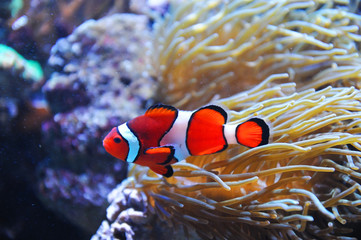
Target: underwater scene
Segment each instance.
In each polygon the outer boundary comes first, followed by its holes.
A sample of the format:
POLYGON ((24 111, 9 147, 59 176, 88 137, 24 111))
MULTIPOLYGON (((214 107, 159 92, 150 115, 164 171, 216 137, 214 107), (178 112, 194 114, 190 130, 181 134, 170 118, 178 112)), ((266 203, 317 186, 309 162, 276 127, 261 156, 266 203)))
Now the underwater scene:
POLYGON ((229 240, 361 239, 361 1, 356 0, 15 0, 0 0, 0 240, 45 239, 109 240, 216 239, 229 240))

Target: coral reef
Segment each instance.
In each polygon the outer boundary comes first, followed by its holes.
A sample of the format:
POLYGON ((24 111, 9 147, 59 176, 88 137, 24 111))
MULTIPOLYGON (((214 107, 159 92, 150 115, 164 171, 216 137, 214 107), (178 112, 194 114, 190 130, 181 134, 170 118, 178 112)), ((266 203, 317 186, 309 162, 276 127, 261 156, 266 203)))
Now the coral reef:
POLYGON ((100 2, 96 0, 71 0, 73 1, 63 0, 56 1, 48 0, 25 0, 22 7, 19 5, 17 0, 13 0, 12 3, 13 6, 12 11, 18 14, 13 13, 13 17, 8 21, 8 25, 12 28, 8 41, 15 49, 24 51, 24 53, 32 53, 36 52, 40 59, 47 58, 53 44, 60 38, 68 35, 78 26, 88 19, 98 19, 109 14, 128 11, 128 1, 118 0, 104 0, 100 2), (26 37, 27 41, 23 41, 26 37))
POLYGON ((0 67, 3 70, 7 70, 13 72, 18 75, 26 81, 38 82, 42 80, 44 76, 43 77, 43 72, 41 67, 39 63, 35 61, 31 60, 27 60, 10 47, 0 44, 0 60, 1 58, 0 67))
POLYGON ((256 87, 228 98, 218 100, 214 103, 224 105, 230 109, 230 122, 236 124, 252 116, 260 116, 268 120, 273 127, 273 140, 270 144, 252 149, 236 146, 223 153, 198 157, 191 157, 187 160, 173 165, 175 177, 168 179, 161 177, 144 167, 134 166, 125 189, 141 191, 147 196, 149 208, 164 220, 176 228, 181 223, 189 229, 194 229, 201 238, 208 239, 239 239, 239 235, 246 239, 309 239, 315 237, 321 239, 332 239, 348 235, 352 230, 346 225, 360 218, 359 206, 361 187, 360 136, 353 133, 359 133, 359 120, 361 116, 361 92, 353 88, 335 88, 329 87, 317 91, 310 89, 295 93, 295 83, 276 83, 288 78, 287 74, 272 75, 256 87))
POLYGON ((43 90, 51 110, 55 114, 53 120, 44 124, 45 141, 51 149, 52 157, 58 159, 60 163, 65 158, 74 163, 84 161, 88 164, 94 159, 95 164, 99 163, 99 157, 103 157, 105 152, 100 143, 105 132, 111 128, 140 114, 151 104, 150 100, 155 92, 155 82, 148 72, 149 57, 143 54, 149 40, 149 31, 147 27, 147 18, 128 14, 121 14, 107 17, 97 21, 89 20, 76 29, 73 34, 67 38, 59 40, 53 48, 49 63, 58 69, 44 85, 43 90))
POLYGON ((15 17, 21 9, 23 6, 23 1, 21 0, 2 0, 0 4, 0 19, 8 19, 11 17, 15 17))
POLYGON ((170 0, 158 0, 154 1, 144 0, 130 0, 129 4, 129 8, 131 12, 139 14, 145 15, 156 18, 160 16, 163 16, 168 10, 170 4, 170 0))
POLYGON ((60 39, 52 49, 49 63, 57 70, 45 84, 42 88, 54 117, 42 125, 44 147, 48 148, 50 160, 40 170, 40 194, 45 203, 76 224, 80 225, 90 232, 95 232, 97 221, 104 211, 106 194, 126 177, 127 168, 125 164, 106 154, 101 143, 106 132, 113 127, 138 115, 143 113, 150 104, 155 90, 155 82, 148 70, 150 59, 144 52, 149 44, 150 34, 146 17, 129 14, 116 14, 96 21, 90 20, 82 24, 68 38, 60 39), (84 189, 88 192, 74 192, 73 188, 84 189), (84 181, 85 176, 88 180, 94 177, 99 180, 84 181), (75 204, 80 206, 73 210, 75 204), (82 222, 78 219, 88 219, 82 222), (89 218, 90 211, 93 217, 89 218))
POLYGON ((165 96, 161 101, 186 109, 194 109, 216 98, 230 96, 240 91, 248 89, 271 74, 288 72, 291 80, 296 82, 299 89, 316 88, 345 79, 352 80, 360 76, 360 61, 358 55, 360 37, 358 33, 361 16, 351 12, 345 4, 346 1, 317 0, 311 1, 306 0, 296 1, 291 0, 279 1, 256 0, 252 1, 238 0, 230 2, 220 1, 191 1, 184 3, 180 1, 172 6, 173 11, 166 15, 164 20, 160 19, 155 23, 156 34, 154 45, 154 67, 163 86, 159 90, 158 96, 165 96), (352 79, 344 75, 353 75, 352 79), (323 82, 318 81, 322 78, 323 82))
MULTIPOLYGON (((107 194, 110 205, 104 221, 92 239, 199 239, 327 239, 351 239, 359 227, 361 191, 360 98, 360 20, 359 1, 335 0, 233 0, 175 1, 170 6, 167 0, 154 1, 138 0, 58 0, 5 0, 0 3, 0 44, 0 59, 1 83, 0 94, 1 160, 1 195, 18 199, 1 198, 1 206, 12 206, 1 213, 0 238, 12 239, 29 238, 42 239, 42 225, 32 232, 28 219, 37 218, 40 204, 35 197, 32 184, 37 184, 38 196, 48 208, 88 233, 94 233, 104 216, 107 194), (264 117, 273 127, 271 144, 253 149, 235 145, 225 152, 208 156, 192 157, 175 165, 174 177, 166 179, 140 166, 133 166, 126 179, 127 166, 107 155, 101 145, 102 138, 109 129, 140 114, 155 100, 184 109, 194 109, 210 102, 228 107, 231 122, 236 124, 253 116, 264 117), (43 88, 53 118, 42 124, 43 142, 39 141, 39 126, 49 113, 45 106, 34 100, 44 74, 38 63, 26 59, 37 59, 51 76, 43 88), (129 14, 111 15, 120 12, 146 13, 149 17, 129 14), (26 193, 14 194, 14 187, 26 193), (149 29, 154 17, 154 32, 149 29), (32 218, 22 218, 26 211, 32 218), (30 211, 24 205, 32 205, 30 211), (33 192, 28 199, 27 192, 33 192)), ((63 237, 55 232, 51 239, 63 237)))
POLYGON ((39 195, 42 201, 55 212, 59 213, 67 219, 74 219, 73 224, 92 233, 97 228, 102 219, 107 204, 106 201, 108 193, 115 187, 120 177, 124 177, 124 173, 120 172, 120 176, 115 177, 115 175, 96 173, 89 170, 81 174, 75 174, 74 172, 64 169, 59 169, 45 168, 41 170, 43 175, 39 187, 40 194, 39 195))
POLYGON ((8 240, 15 239, 42 239, 51 231, 52 239, 59 239, 67 237, 78 239, 82 235, 74 233, 77 229, 56 216, 42 205, 35 193, 37 181, 35 171, 37 164, 45 158, 44 149, 41 144, 40 137, 41 122, 49 117, 50 115, 45 103, 41 99, 40 93, 44 78, 43 70, 38 62, 26 59, 12 48, 5 45, 0 44, 0 173, 0 203, 2 207, 0 211, 0 239, 8 240), (57 226, 48 230, 43 226, 57 226), (59 232, 60 228, 66 228, 67 232, 59 232))
MULTIPOLYGON (((136 189, 126 188, 130 181, 127 179, 117 186, 108 196, 108 200, 111 204, 107 210, 107 220, 103 221, 97 232, 91 239, 94 240, 102 240, 111 239, 113 235, 116 239, 126 239, 128 240, 135 239, 186 239, 182 228, 175 229, 167 225, 166 222, 160 220, 156 213, 148 210, 148 198, 143 192, 136 189)), ((192 234, 195 236, 193 231, 192 234)))

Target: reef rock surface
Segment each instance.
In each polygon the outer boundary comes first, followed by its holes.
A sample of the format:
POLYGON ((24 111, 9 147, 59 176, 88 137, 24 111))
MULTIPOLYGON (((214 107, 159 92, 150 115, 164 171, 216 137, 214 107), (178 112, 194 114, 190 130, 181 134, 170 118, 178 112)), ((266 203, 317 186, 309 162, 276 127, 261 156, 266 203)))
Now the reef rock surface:
POLYGON ((73 222, 92 232, 96 229, 105 210, 107 193, 126 177, 126 166, 106 153, 102 146, 102 138, 112 128, 144 112, 151 102, 156 84, 149 71, 150 59, 146 50, 149 45, 150 34, 147 17, 130 14, 117 14, 97 20, 89 20, 81 25, 67 38, 60 39, 52 49, 49 64, 57 70, 46 83, 43 88, 47 100, 54 115, 52 119, 44 123, 42 127, 44 144, 49 149, 50 159, 40 170, 40 194, 42 199, 52 208, 65 215, 73 222), (93 206, 95 212, 90 220, 87 214, 93 206), (81 192, 71 191, 75 187, 81 192), (94 175, 97 180, 92 182, 94 175))

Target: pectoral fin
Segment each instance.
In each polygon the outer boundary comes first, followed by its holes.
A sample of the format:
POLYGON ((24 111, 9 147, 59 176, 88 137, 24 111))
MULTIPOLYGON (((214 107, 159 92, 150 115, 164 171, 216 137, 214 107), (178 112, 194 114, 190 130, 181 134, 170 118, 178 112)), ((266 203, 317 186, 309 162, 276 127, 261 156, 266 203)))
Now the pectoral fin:
POLYGON ((155 165, 155 166, 150 167, 151 170, 158 174, 160 174, 167 178, 172 176, 173 174, 173 169, 170 165, 164 166, 159 165, 155 165))
POLYGON ((171 177, 173 174, 173 170, 171 166, 169 165, 177 161, 174 157, 175 151, 175 150, 173 146, 161 146, 159 147, 154 147, 146 149, 144 153, 148 156, 152 156, 151 157, 152 164, 150 165, 150 169, 156 173, 159 174, 163 175, 165 177, 171 177))
POLYGON ((146 149, 144 153, 147 155, 153 156, 152 157, 153 162, 160 165, 165 165, 170 163, 174 157, 175 150, 173 146, 163 146, 159 147, 154 147, 146 149))

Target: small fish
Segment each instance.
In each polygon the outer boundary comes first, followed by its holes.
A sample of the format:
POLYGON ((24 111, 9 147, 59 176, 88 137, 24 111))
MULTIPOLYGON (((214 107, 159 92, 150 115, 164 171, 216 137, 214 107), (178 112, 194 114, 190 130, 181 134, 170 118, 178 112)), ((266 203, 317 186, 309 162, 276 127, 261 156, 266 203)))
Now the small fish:
POLYGON ((127 162, 147 166, 156 173, 160 174, 166 177, 171 177, 173 174, 172 164, 191 156, 195 156, 211 154, 223 151, 227 148, 229 144, 240 144, 249 147, 255 147, 267 144, 270 133, 269 126, 261 118, 252 118, 238 125, 231 124, 227 124, 227 114, 225 110, 219 106, 215 105, 209 105, 192 112, 179 110, 174 107, 162 104, 158 104, 149 108, 144 115, 139 116, 123 124, 113 128, 103 140, 103 145, 107 152, 113 156, 127 162))

